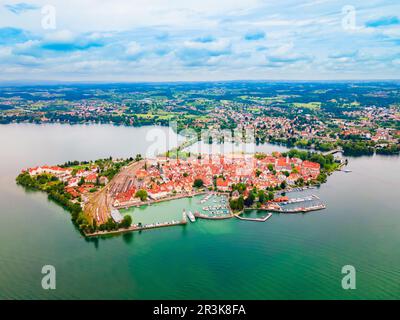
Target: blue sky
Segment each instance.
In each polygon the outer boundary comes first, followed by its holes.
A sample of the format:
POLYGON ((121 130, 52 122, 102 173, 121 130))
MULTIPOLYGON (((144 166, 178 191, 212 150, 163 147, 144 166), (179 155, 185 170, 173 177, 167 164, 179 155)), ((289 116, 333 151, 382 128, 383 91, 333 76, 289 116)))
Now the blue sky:
POLYGON ((78 81, 181 81, 204 80, 271 79, 305 80, 348 79, 400 79, 400 2, 396 0, 343 1, 317 0, 304 1, 216 0, 122 0, 16 1, 0 0, 0 80, 55 80, 78 81), (55 9, 55 24, 44 28, 42 22, 49 22, 47 14, 55 9))

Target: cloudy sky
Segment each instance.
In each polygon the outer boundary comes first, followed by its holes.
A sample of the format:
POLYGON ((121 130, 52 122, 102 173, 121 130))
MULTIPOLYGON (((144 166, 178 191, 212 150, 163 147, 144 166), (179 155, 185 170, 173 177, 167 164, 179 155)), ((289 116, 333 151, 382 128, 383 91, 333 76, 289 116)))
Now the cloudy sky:
POLYGON ((253 0, 73 0, 15 1, 0 0, 0 80, 128 81, 167 81, 265 79, 400 79, 400 0, 319 0, 299 1, 283 0, 277 1, 253 0))

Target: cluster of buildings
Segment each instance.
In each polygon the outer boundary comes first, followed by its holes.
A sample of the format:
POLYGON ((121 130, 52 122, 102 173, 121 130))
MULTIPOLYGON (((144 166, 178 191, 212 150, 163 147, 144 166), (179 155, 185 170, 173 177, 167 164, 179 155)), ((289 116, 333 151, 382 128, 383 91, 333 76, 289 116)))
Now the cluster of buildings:
POLYGON ((344 118, 338 118, 333 115, 328 115, 321 118, 320 115, 304 113, 302 108, 297 108, 293 111, 281 110, 272 106, 268 106, 258 105, 253 108, 266 111, 277 111, 275 115, 271 116, 261 115, 258 113, 244 112, 242 108, 237 109, 231 104, 226 104, 210 113, 210 116, 215 122, 214 128, 218 129, 218 122, 232 120, 236 123, 239 131, 244 130, 259 138, 267 141, 272 140, 281 141, 293 139, 306 141, 317 138, 320 143, 335 143, 342 137, 346 137, 351 135, 375 142, 387 141, 391 144, 399 144, 399 130, 388 127, 386 128, 382 127, 382 123, 400 121, 400 114, 398 108, 394 107, 387 108, 374 106, 348 111, 343 111, 344 118), (292 117, 285 116, 292 111, 292 117))
POLYGON ((252 188, 265 189, 278 186, 284 182, 288 185, 294 185, 301 179, 305 182, 315 180, 320 173, 320 165, 314 162, 306 161, 296 158, 282 157, 278 152, 273 155, 268 155, 261 158, 250 155, 211 155, 200 159, 195 157, 184 160, 171 159, 164 157, 148 160, 145 167, 138 170, 135 176, 135 181, 128 190, 115 195, 114 206, 118 207, 138 204, 142 201, 136 197, 137 190, 146 190, 150 200, 157 200, 168 197, 193 194, 196 190, 194 184, 196 180, 201 180, 204 187, 210 189, 215 189, 222 192, 230 192, 234 184, 244 183, 250 191, 252 188))
POLYGON ((74 198, 80 197, 85 194, 98 185, 104 185, 108 183, 108 178, 104 176, 99 176, 98 172, 98 168, 95 164, 85 169, 81 169, 65 168, 57 166, 49 166, 45 165, 27 169, 26 171, 28 172, 30 176, 34 176, 42 174, 49 174, 56 177, 61 181, 65 183, 65 191, 70 194, 74 198))

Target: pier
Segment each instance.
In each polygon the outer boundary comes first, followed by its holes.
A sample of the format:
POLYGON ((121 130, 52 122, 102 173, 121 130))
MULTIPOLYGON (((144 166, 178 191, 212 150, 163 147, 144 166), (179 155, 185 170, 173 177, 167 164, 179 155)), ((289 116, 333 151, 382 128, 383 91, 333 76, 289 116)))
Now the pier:
POLYGON ((297 198, 289 199, 289 200, 284 202, 280 202, 281 205, 285 205, 295 203, 299 203, 309 201, 318 200, 320 199, 317 195, 313 194, 313 195, 302 198, 297 198))
POLYGON ((240 216, 240 214, 236 214, 235 217, 241 220, 251 221, 260 222, 264 222, 268 220, 272 215, 272 213, 268 213, 268 215, 263 218, 248 218, 240 216))
POLYGON ((338 153, 343 152, 343 149, 342 148, 339 148, 325 152, 322 153, 324 156, 332 154, 334 154, 338 153))
POLYGON ((232 214, 223 215, 215 216, 211 216, 202 214, 198 212, 197 212, 193 215, 196 217, 201 219, 216 220, 230 219, 231 218, 235 215, 232 214))
POLYGON ((93 233, 89 234, 85 234, 86 237, 93 237, 105 235, 114 235, 133 231, 137 231, 153 229, 158 228, 174 226, 185 225, 187 224, 187 221, 176 221, 160 223, 154 223, 140 226, 136 225, 132 225, 131 227, 125 229, 121 229, 108 231, 100 231, 93 233))
POLYGON ((326 205, 322 204, 313 206, 307 207, 302 207, 291 209, 282 209, 278 212, 285 213, 304 213, 314 211, 321 210, 326 208, 326 205))
POLYGON ((297 187, 293 188, 289 187, 285 190, 279 193, 281 194, 281 195, 285 193, 295 192, 299 192, 311 189, 316 189, 316 187, 314 186, 304 186, 302 187, 297 187))

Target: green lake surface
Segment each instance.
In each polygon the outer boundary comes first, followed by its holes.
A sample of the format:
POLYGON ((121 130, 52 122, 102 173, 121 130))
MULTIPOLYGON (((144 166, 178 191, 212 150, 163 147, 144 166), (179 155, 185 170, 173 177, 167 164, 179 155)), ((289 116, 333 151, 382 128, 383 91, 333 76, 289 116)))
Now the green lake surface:
MULTIPOLYGON (((126 157, 147 152, 150 143, 144 138, 150 130, 169 130, 157 127, 130 128, 107 125, 47 125, 13 124, 0 126, 0 143, 2 150, 0 161, 0 299, 335 299, 400 299, 400 158, 379 156, 355 158, 349 158, 350 173, 335 172, 320 189, 307 191, 319 196, 327 206, 325 210, 303 214, 275 214, 265 223, 245 221, 234 219, 215 221, 198 220, 185 226, 177 226, 90 240, 84 239, 74 227, 67 212, 48 199, 46 194, 39 192, 28 192, 15 184, 15 178, 22 168, 45 164, 58 164, 70 160, 88 160, 103 157, 126 157), (57 273, 57 289, 48 291, 41 288, 41 268, 45 265, 54 265, 57 273), (343 265, 353 265, 357 272, 357 290, 343 290, 341 286, 343 265)), ((197 200, 189 198, 148 207, 140 214, 167 212, 181 216, 181 209, 190 207, 197 200)))
POLYGON ((122 215, 130 214, 135 224, 141 223, 143 224, 160 223, 176 221, 182 220, 183 211, 195 213, 196 211, 202 214, 209 215, 211 212, 203 209, 207 207, 219 205, 224 206, 219 210, 220 216, 229 214, 227 206, 228 205, 227 196, 217 196, 215 195, 209 196, 208 201, 201 203, 201 202, 205 197, 205 195, 198 195, 188 198, 183 198, 155 203, 148 206, 133 207, 126 209, 121 209, 120 211, 122 215), (226 199, 223 205, 221 201, 222 198, 226 199))

